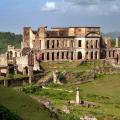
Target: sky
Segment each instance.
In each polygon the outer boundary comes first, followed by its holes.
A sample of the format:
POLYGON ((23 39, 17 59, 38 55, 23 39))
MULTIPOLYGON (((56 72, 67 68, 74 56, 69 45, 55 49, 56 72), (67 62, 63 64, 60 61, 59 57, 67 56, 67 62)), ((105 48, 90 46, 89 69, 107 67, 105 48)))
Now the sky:
POLYGON ((48 26, 48 28, 55 27, 59 27, 80 26, 99 26, 101 27, 103 32, 105 32, 120 31, 120 0, 0 0, 0 31, 20 33, 22 33, 22 28, 25 27, 31 27, 34 29, 36 29, 41 26, 48 26))

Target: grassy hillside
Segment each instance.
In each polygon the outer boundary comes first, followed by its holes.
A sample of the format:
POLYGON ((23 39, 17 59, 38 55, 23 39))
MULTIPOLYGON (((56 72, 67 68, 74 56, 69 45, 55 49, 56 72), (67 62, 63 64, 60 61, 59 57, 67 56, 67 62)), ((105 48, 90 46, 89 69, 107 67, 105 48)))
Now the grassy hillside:
MULTIPOLYGON (((15 91, 10 88, 6 88, 0 87, 0 106, 4 106, 0 109, 0 115, 2 111, 3 113, 7 111, 7 113, 9 115, 8 113, 14 113, 12 114, 9 114, 14 118, 13 114, 18 116, 20 117, 17 117, 23 120, 58 120, 55 116, 55 114, 52 118, 52 114, 42 105, 41 105, 32 99, 28 96, 22 93, 19 93, 15 91)), ((4 120, 13 120, 12 118, 10 119, 1 119, 4 120)), ((20 119, 13 119, 15 120, 19 120, 20 119)))
POLYGON ((14 46, 19 48, 21 44, 22 36, 23 35, 18 35, 13 33, 7 32, 0 32, 0 53, 2 53, 6 51, 8 45, 11 44, 9 45, 14 45, 14 46))
MULTIPOLYGON (((89 115, 93 115, 97 117, 101 120, 103 120, 103 118, 106 118, 106 120, 113 120, 113 118, 115 118, 120 119, 120 75, 119 73, 109 74, 101 74, 97 76, 93 82, 83 83, 85 84, 80 84, 76 85, 75 82, 69 82, 69 80, 71 81, 75 81, 80 78, 82 74, 81 72, 83 72, 84 73, 92 68, 93 68, 93 64, 89 64, 81 65, 80 64, 75 62, 74 63, 70 63, 67 62, 63 63, 54 63, 56 64, 50 63, 44 63, 40 64, 48 71, 51 71, 56 69, 60 71, 65 71, 70 73, 70 78, 69 78, 67 83, 63 85, 56 85, 52 84, 47 87, 50 89, 44 89, 41 91, 36 92, 38 93, 34 93, 39 96, 45 96, 51 100, 54 106, 61 109, 65 104, 70 109, 71 113, 72 114, 76 116, 89 115), (67 104, 69 100, 75 100, 75 93, 76 87, 79 87, 80 89, 80 95, 82 100, 85 100, 96 103, 99 106, 95 108, 89 108, 78 106, 71 105, 67 104), (71 90, 74 92, 67 92, 66 90, 72 91, 71 90), (77 75, 76 77, 76 74, 79 74, 79 76, 77 75), (58 90, 61 89, 63 90, 58 90)), ((98 60, 98 64, 97 62, 96 65, 102 66, 98 60)))

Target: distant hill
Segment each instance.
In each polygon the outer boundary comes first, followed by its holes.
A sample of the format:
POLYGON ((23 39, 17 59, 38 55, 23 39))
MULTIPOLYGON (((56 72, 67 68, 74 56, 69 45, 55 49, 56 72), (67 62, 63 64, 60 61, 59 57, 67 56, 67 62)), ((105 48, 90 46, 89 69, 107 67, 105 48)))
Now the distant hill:
POLYGON ((22 37, 22 35, 8 32, 0 32, 0 53, 2 53, 6 51, 8 45, 11 44, 9 45, 14 45, 15 47, 20 48, 22 37))
POLYGON ((103 36, 108 36, 112 38, 113 39, 117 38, 115 37, 120 37, 120 32, 110 32, 108 33, 103 33, 102 32, 103 36))

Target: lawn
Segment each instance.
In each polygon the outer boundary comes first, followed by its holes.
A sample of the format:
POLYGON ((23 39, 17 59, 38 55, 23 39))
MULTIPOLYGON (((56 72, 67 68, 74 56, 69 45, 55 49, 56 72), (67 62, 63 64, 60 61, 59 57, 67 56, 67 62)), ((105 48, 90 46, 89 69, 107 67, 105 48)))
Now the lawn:
POLYGON ((71 114, 72 114, 76 116, 90 115, 94 115, 95 116, 101 120, 106 117, 107 119, 108 120, 112 120, 110 119, 115 118, 120 119, 120 74, 102 74, 104 75, 100 75, 92 82, 90 82, 79 85, 76 86, 74 83, 71 83, 69 82, 61 86, 62 85, 54 85, 52 84, 48 86, 51 89, 44 89, 35 93, 36 95, 41 96, 45 96, 50 99, 55 107, 62 109, 62 108, 65 104, 71 110, 71 114), (75 100, 75 91, 76 87, 79 87, 80 89, 80 95, 82 100, 85 100, 96 103, 98 107, 94 108, 88 108, 79 106, 69 105, 68 102, 70 100, 75 100), (73 92, 71 93, 64 91, 67 90, 73 90, 73 92), (58 89, 62 89, 62 91, 56 90, 58 89))
MULTIPOLYGON (((27 95, 26 95, 23 93, 16 92, 16 91, 10 88, 6 88, 0 87, 0 106, 2 106, 6 109, 10 111, 10 113, 13 113, 20 117, 23 120, 57 120, 57 119, 54 115, 52 118, 52 115, 44 106, 37 102, 32 99, 27 95)), ((14 119, 17 120, 19 119, 14 119)), ((7 120, 9 120, 8 118, 7 120)))

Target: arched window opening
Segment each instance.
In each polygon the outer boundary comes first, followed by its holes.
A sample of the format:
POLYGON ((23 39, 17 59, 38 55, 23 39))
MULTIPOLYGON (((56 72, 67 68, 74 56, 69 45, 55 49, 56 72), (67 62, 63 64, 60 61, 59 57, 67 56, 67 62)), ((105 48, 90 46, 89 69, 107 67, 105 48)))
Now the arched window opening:
POLYGON ((44 53, 42 53, 42 60, 44 60, 44 53))
POLYGON ((47 60, 49 60, 49 51, 47 54, 47 60))
POLYGON ((57 52, 57 59, 59 59, 59 52, 57 52))
POLYGON ((78 52, 78 60, 82 59, 82 53, 80 52, 78 52))
POLYGON ((81 47, 81 40, 79 40, 78 43, 78 47, 81 47))
POLYGON ((47 49, 49 49, 49 40, 47 40, 47 49))
POLYGON ((13 52, 11 51, 9 53, 10 55, 9 56, 11 60, 13 57, 13 52))
POLYGON ((52 40, 52 48, 54 48, 54 40, 52 40))
POLYGON ((97 54, 98 54, 96 50, 95 55, 95 59, 97 59, 97 54))
POLYGON ((54 60, 54 52, 52 52, 52 60, 54 60))
POLYGON ((64 52, 62 52, 62 59, 64 59, 64 52))
POLYGON ((73 60, 73 52, 71 52, 71 60, 73 60))
POLYGON ((93 52, 91 52, 91 59, 93 59, 93 52))

